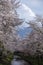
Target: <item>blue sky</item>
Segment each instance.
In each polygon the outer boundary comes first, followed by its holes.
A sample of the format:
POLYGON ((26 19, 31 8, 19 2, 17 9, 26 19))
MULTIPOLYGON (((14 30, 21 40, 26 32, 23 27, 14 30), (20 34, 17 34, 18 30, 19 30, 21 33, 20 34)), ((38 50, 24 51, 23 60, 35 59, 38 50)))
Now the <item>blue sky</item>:
POLYGON ((34 13, 39 15, 43 15, 43 0, 20 0, 22 4, 23 3, 27 5, 27 6, 31 8, 34 13))

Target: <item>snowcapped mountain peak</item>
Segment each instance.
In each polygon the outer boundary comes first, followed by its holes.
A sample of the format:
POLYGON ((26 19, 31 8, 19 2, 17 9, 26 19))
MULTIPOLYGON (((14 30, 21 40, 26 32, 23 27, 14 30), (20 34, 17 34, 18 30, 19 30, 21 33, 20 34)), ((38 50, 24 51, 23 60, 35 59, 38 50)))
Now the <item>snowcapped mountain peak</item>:
POLYGON ((35 13, 30 9, 32 8, 29 8, 26 4, 22 3, 21 2, 21 6, 18 12, 20 14, 20 18, 25 19, 25 20, 21 26, 20 24, 20 28, 28 27, 29 25, 25 22, 28 22, 34 18, 35 17, 35 13))
POLYGON ((24 9, 29 15, 30 16, 31 16, 35 17, 35 13, 27 6, 28 5, 22 4, 22 6, 24 9))
POLYGON ((18 11, 18 13, 19 13, 21 18, 28 19, 32 18, 36 16, 34 12, 32 11, 30 7, 23 3, 21 3, 21 5, 18 11))

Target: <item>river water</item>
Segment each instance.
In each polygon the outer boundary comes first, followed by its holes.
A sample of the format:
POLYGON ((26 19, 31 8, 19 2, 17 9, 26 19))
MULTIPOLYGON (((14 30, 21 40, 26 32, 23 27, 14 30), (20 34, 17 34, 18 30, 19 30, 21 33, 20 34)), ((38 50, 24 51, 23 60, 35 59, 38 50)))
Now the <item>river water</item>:
POLYGON ((11 65, 29 65, 26 61, 22 60, 19 56, 14 56, 14 58, 11 63, 11 65))

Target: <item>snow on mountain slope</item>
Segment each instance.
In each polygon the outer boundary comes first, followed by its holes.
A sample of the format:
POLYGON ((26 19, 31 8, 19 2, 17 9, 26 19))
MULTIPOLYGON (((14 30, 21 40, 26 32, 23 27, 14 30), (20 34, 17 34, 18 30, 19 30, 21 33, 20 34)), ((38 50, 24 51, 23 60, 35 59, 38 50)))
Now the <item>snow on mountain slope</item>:
POLYGON ((20 18, 24 19, 25 20, 21 26, 20 24, 20 28, 28 27, 29 25, 25 22, 27 21, 28 23, 30 19, 31 20, 35 17, 35 13, 25 4, 21 4, 21 6, 18 12, 20 14, 20 18))
POLYGON ((16 32, 22 37, 20 38, 24 38, 28 32, 29 33, 29 35, 32 30, 32 28, 25 27, 22 29, 20 29, 16 32))
MULTIPOLYGON (((29 23, 29 21, 34 19, 36 16, 36 14, 30 9, 32 8, 30 8, 25 4, 22 3, 20 9, 19 8, 19 13, 21 18, 24 19, 24 23, 23 21, 22 25, 18 26, 23 29, 25 27, 29 27, 29 24, 26 23, 27 21, 29 23)), ((33 22, 31 23, 36 23, 37 26, 40 27, 42 26, 41 22, 33 22)))
POLYGON ((22 4, 22 6, 26 12, 27 12, 28 16, 35 17, 35 13, 27 6, 28 5, 22 4))
MULTIPOLYGON (((32 8, 30 8, 25 4, 22 3, 20 8, 18 12, 20 14, 20 18, 24 19, 24 23, 23 21, 22 25, 19 26, 19 29, 18 34, 22 37, 24 37, 27 33, 31 32, 32 29, 28 29, 29 25, 29 24, 25 23, 28 22, 29 23, 29 21, 34 19, 36 17, 35 13, 30 9, 32 8)), ((39 22, 30 22, 33 23, 36 25, 38 26, 36 27, 41 27, 41 23, 39 22)))

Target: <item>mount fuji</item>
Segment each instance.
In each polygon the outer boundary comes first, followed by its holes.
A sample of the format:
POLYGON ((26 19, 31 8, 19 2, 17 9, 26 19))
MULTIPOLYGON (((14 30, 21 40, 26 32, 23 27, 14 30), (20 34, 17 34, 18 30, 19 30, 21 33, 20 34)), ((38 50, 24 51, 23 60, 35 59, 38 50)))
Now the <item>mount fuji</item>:
POLYGON ((40 22, 35 21, 37 22, 32 21, 31 20, 35 19, 36 15, 31 9, 32 8, 30 8, 25 4, 22 3, 20 9, 19 8, 18 12, 20 16, 20 18, 21 18, 25 21, 21 24, 23 25, 18 26, 18 31, 17 31, 19 35, 23 38, 27 35, 26 34, 31 32, 32 30, 33 29, 28 27, 31 25, 27 24, 28 23, 31 21, 31 23, 36 25, 35 26, 39 28, 42 27, 42 23, 39 21, 40 22))
POLYGON ((22 23, 23 24, 18 27, 19 28, 18 33, 21 37, 26 37, 24 36, 28 33, 27 32, 29 33, 33 30, 28 28, 29 26, 30 25, 25 22, 29 22, 29 21, 34 19, 34 17, 36 17, 34 12, 26 5, 25 4, 21 4, 21 6, 19 10, 18 11, 18 12, 20 16, 20 18, 24 19, 24 22, 22 23))
POLYGON ((20 25, 20 28, 28 27, 29 26, 26 22, 30 23, 29 22, 29 21, 34 19, 36 17, 35 13, 30 9, 32 8, 30 8, 26 5, 22 3, 20 9, 19 8, 18 12, 20 16, 19 17, 23 19, 24 19, 24 21, 22 25, 20 25))

